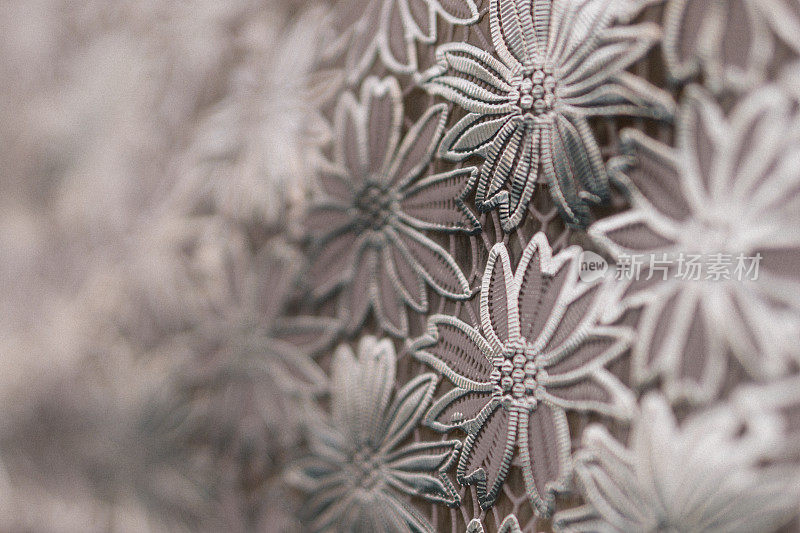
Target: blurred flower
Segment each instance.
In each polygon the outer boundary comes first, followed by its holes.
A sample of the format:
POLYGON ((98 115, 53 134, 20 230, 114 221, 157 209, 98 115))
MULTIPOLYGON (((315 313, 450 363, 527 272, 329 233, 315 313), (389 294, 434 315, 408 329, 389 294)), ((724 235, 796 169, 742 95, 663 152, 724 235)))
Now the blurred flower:
POLYGON ((557 513, 554 524, 557 531, 574 532, 682 531, 735 532, 773 531, 788 521, 796 511, 800 492, 800 471, 797 466, 761 464, 777 434, 746 426, 731 410, 724 406, 695 414, 679 426, 666 401, 656 393, 644 398, 641 415, 635 421, 628 449, 615 440, 604 427, 594 425, 584 432, 584 447, 576 456, 576 471, 587 505, 557 513))
POLYGON ((798 53, 800 53, 800 3, 794 0, 670 0, 666 8, 664 46, 664 55, 668 69, 673 77, 682 80, 695 76, 701 72, 706 76, 706 83, 714 91, 730 88, 741 91, 753 87, 763 80, 774 49, 772 31, 798 53))
POLYGON ((237 220, 290 228, 303 205, 312 173, 309 163, 312 150, 329 140, 329 128, 320 111, 340 86, 342 74, 320 69, 321 46, 326 10, 320 7, 301 10, 295 18, 288 18, 276 5, 268 5, 254 11, 236 33, 235 47, 242 58, 229 73, 228 86, 222 99, 208 110, 200 120, 188 147, 178 163, 180 183, 173 192, 174 201, 189 208, 209 201, 218 212, 237 220))
POLYGON ((95 520, 90 529, 121 528, 127 531, 214 531, 220 528, 239 530, 241 517, 228 506, 231 484, 220 464, 195 437, 204 430, 186 409, 176 408, 169 377, 176 361, 159 361, 143 364, 117 353, 109 360, 108 355, 86 358, 71 372, 30 384, 32 391, 24 402, 3 412, 3 426, 0 432, 0 451, 6 464, 12 494, 23 495, 18 501, 9 501, 15 517, 4 516, 5 508, 0 514, 0 523, 26 527, 25 523, 36 523, 39 531, 63 531, 72 519, 95 520), (58 501, 74 510, 64 515, 65 522, 34 519, 30 505, 58 501))
POLYGON ((541 165, 553 199, 567 223, 584 227, 589 221, 588 205, 607 201, 609 194, 601 152, 587 121, 587 117, 625 115, 668 117, 672 106, 671 96, 624 70, 641 58, 659 38, 658 28, 650 24, 610 27, 622 9, 617 1, 601 0, 538 2, 527 0, 492 1, 490 9, 492 41, 499 60, 486 51, 465 43, 446 44, 437 50, 439 64, 423 74, 422 84, 429 92, 443 96, 469 112, 444 137, 439 152, 444 157, 458 161, 476 153, 485 159, 477 185, 476 206, 483 211, 499 208, 503 229, 508 232, 518 226, 524 217, 535 188, 541 165))
POLYGON ((373 64, 377 55, 389 70, 400 73, 414 73, 417 69, 417 42, 432 44, 437 42, 437 30, 440 18, 450 24, 469 24, 478 20, 478 10, 474 0, 339 0, 333 8, 334 24, 338 33, 328 47, 345 54, 345 70, 348 82, 352 84, 358 83, 373 64))
POLYGON ((616 158, 609 163, 610 174, 627 191, 632 209, 597 222, 588 233, 616 258, 638 254, 671 260, 677 267, 665 272, 655 272, 646 264, 642 269, 650 274, 626 283, 613 314, 643 306, 638 340, 633 350, 633 379, 638 385, 660 378, 668 397, 699 402, 713 399, 727 376, 727 353, 731 350, 750 374, 760 378, 784 374, 800 356, 795 339, 800 321, 800 242, 798 196, 800 189, 799 152, 800 122, 789 97, 776 86, 764 86, 738 103, 727 119, 705 91, 691 86, 679 113, 677 146, 674 150, 636 131, 626 131, 622 138, 629 155, 616 158), (709 273, 696 276, 678 276, 677 268, 689 268, 678 261, 680 254, 716 255, 731 266, 729 276, 716 278, 709 273), (741 257, 757 257, 757 276, 734 276, 741 257))
POLYGON ((290 481, 310 495, 304 510, 311 531, 328 531, 332 528, 342 531, 394 531, 434 532, 433 528, 423 516, 404 500, 403 494, 420 497, 430 501, 455 506, 460 500, 455 488, 444 473, 452 464, 459 441, 415 442, 403 445, 429 405, 436 385, 436 375, 428 373, 415 377, 398 391, 390 405, 395 378, 395 352, 390 340, 366 336, 359 343, 357 356, 347 344, 337 349, 333 359, 331 397, 332 413, 331 425, 321 421, 311 426, 310 445, 313 456, 297 464, 289 473, 290 481))
MULTIPOLYGON (((155 453, 180 453, 170 447, 201 449, 215 476, 225 481, 226 513, 242 522, 245 529, 264 516, 281 466, 297 452, 306 418, 316 415, 313 399, 327 388, 327 377, 311 356, 330 343, 338 331, 335 321, 322 317, 288 316, 284 313, 293 290, 296 271, 303 265, 300 257, 278 237, 258 245, 237 225, 215 216, 183 218, 169 216, 159 220, 133 242, 126 259, 104 277, 95 279, 86 304, 94 309, 86 314, 87 351, 102 369, 122 358, 165 365, 166 382, 154 407, 158 413, 142 413, 143 423, 166 424, 176 420, 176 440, 156 440, 162 429, 143 427, 138 438, 155 453)), ((169 492, 142 495, 150 506, 169 504, 169 492)), ((106 476, 118 475, 113 459, 107 457, 106 476)), ((105 394, 90 383, 87 387, 104 402, 105 394)), ((97 431, 103 431, 104 417, 99 417, 97 431)), ((118 388, 130 377, 122 373, 118 388)), ((123 444, 114 453, 126 454, 123 444)), ((125 487, 125 480, 119 480, 118 487, 125 487)))
POLYGON ((428 321, 428 334, 414 341, 409 348, 414 357, 442 373, 456 387, 436 401, 426 415, 424 421, 439 432, 459 428, 467 433, 457 468, 458 482, 477 485, 478 499, 484 509, 493 505, 503 485, 517 449, 529 498, 539 514, 548 515, 552 510, 556 491, 566 490, 570 474, 571 445, 565 409, 591 410, 614 416, 630 416, 634 402, 631 392, 603 366, 621 355, 631 343, 631 332, 625 328, 598 325, 597 320, 605 304, 600 281, 588 283, 578 280, 580 247, 571 247, 554 256, 544 234, 538 232, 526 247, 516 272, 512 272, 508 253, 503 243, 496 244, 490 252, 481 289, 480 310, 482 333, 452 316, 434 315, 428 321))

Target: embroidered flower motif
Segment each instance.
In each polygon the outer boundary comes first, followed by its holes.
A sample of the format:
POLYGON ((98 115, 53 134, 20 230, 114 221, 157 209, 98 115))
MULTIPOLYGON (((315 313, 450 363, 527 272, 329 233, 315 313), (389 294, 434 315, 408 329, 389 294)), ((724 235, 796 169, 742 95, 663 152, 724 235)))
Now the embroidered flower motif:
POLYGON ((331 401, 332 425, 314 424, 310 437, 314 456, 300 462, 289 474, 290 482, 312 495, 306 506, 310 531, 328 531, 332 528, 343 531, 392 531, 433 532, 432 526, 404 500, 403 494, 420 497, 433 502, 456 506, 460 501, 454 486, 444 473, 454 460, 459 441, 417 442, 403 444, 428 407, 436 385, 436 375, 429 373, 417 376, 399 390, 390 404, 395 378, 395 352, 390 340, 367 336, 360 340, 357 357, 349 346, 343 345, 337 349, 333 359, 331 401))
MULTIPOLYGON (((517 517, 512 514, 508 514, 498 528, 497 533, 522 533, 517 517)), ((484 533, 485 531, 480 519, 474 519, 469 522, 466 529, 467 533, 484 533)))
POLYGON ((195 418, 209 421, 202 438, 225 444, 227 455, 270 461, 300 441, 304 415, 315 394, 326 391, 328 378, 311 356, 331 344, 337 331, 334 319, 309 316, 283 317, 301 260, 298 253, 280 239, 268 240, 257 253, 252 251, 251 242, 239 226, 219 217, 164 218, 154 224, 156 232, 147 232, 121 267, 121 294, 115 297, 107 284, 102 284, 99 296, 104 306, 116 299, 112 307, 103 307, 105 330, 120 329, 119 338, 97 340, 99 347, 124 343, 124 347, 144 359, 186 360, 172 372, 176 379, 172 389, 175 403, 184 402, 182 408, 190 410, 195 418))
POLYGON ((632 156, 622 156, 609 163, 610 175, 628 191, 632 210, 598 221, 588 232, 625 266, 625 275, 634 279, 625 282, 616 312, 643 306, 638 338, 633 350, 632 379, 640 385, 660 377, 665 392, 672 400, 708 401, 714 397, 726 375, 728 350, 733 352, 749 373, 760 378, 784 374, 800 355, 795 339, 800 321, 800 231, 798 148, 800 125, 789 98, 776 87, 764 87, 742 101, 726 120, 718 106, 698 87, 690 87, 679 117, 677 147, 673 150, 636 131, 624 131, 623 142, 632 156))
POLYGON ((426 415, 424 423, 441 432, 459 428, 468 434, 456 469, 460 484, 477 484, 479 502, 485 509, 493 504, 506 477, 517 448, 530 501, 541 515, 551 512, 555 491, 565 489, 569 477, 570 441, 565 409, 592 410, 614 416, 628 416, 634 403, 632 395, 604 366, 619 356, 631 343, 629 329, 597 325, 596 320, 603 306, 602 285, 599 281, 588 283, 578 280, 580 247, 571 247, 554 256, 545 236, 539 232, 525 248, 516 273, 512 273, 509 256, 503 243, 495 244, 490 253, 482 282, 480 308, 482 333, 452 316, 434 315, 429 320, 427 334, 414 341, 409 348, 414 357, 436 369, 456 386, 435 402, 426 415))
POLYGON ((307 216, 307 228, 316 249, 307 278, 315 298, 322 298, 341 285, 348 286, 339 296, 340 316, 346 318, 348 330, 354 331, 363 321, 369 308, 373 308, 383 330, 402 336, 407 330, 406 304, 420 312, 427 308, 426 284, 447 298, 462 299, 470 298, 471 290, 466 278, 450 253, 420 230, 474 233, 480 231, 480 224, 463 202, 463 183, 477 172, 473 167, 423 177, 443 131, 446 114, 445 105, 433 106, 412 126, 401 141, 400 135, 403 113, 399 85, 393 77, 382 81, 371 77, 362 86, 361 101, 357 102, 349 93, 344 95, 337 110, 336 124, 338 135, 334 164, 324 164, 318 180, 328 197, 313 206, 307 216))
POLYGON ((439 18, 452 25, 468 25, 478 20, 478 10, 474 0, 340 0, 332 11, 337 15, 334 24, 342 33, 328 46, 333 50, 345 52, 345 68, 349 84, 356 84, 373 64, 377 55, 383 64, 393 72, 410 74, 417 70, 417 42, 432 44, 437 41, 437 26, 439 18))
POLYGON ((492 41, 500 61, 487 52, 462 42, 441 46, 437 52, 439 63, 423 75, 422 84, 429 92, 443 96, 469 112, 444 136, 439 155, 457 161, 476 154, 485 158, 477 184, 476 205, 482 211, 499 208, 503 228, 510 232, 523 218, 536 185, 540 164, 553 198, 567 223, 580 227, 589 223, 589 204, 604 202, 608 196, 607 177, 598 145, 586 119, 591 116, 628 115, 666 117, 672 108, 671 96, 624 70, 643 56, 659 38, 659 29, 650 23, 610 28, 616 16, 622 15, 621 3, 610 0, 492 0, 490 9, 492 41))
POLYGON ((180 209, 189 210, 196 209, 196 204, 211 204, 219 212, 232 219, 291 228, 309 190, 311 169, 308 162, 311 151, 329 140, 330 128, 320 112, 321 105, 332 100, 341 82, 342 75, 337 78, 321 71, 320 32, 324 18, 320 9, 305 10, 297 20, 289 23, 273 8, 249 18, 237 36, 243 61, 231 71, 225 97, 205 112, 199 122, 189 146, 178 162, 181 180, 172 193, 180 209))
POLYGON ((761 464, 776 435, 747 426, 726 406, 695 414, 679 426, 665 399, 658 395, 650 395, 644 398, 641 414, 635 421, 629 448, 616 441, 603 426, 592 426, 584 432, 584 448, 576 454, 575 471, 588 505, 557 513, 554 522, 556 531, 571 532, 690 531, 729 532, 775 531, 795 514, 800 490, 800 473, 796 465, 761 464))
POLYGON ((726 88, 741 90, 751 87, 762 81, 771 58, 774 44, 770 29, 798 53, 800 53, 800 2, 793 0, 671 0, 667 6, 665 19, 664 54, 667 66, 673 77, 684 80, 697 75, 702 71, 706 77, 706 84, 716 91, 726 88))

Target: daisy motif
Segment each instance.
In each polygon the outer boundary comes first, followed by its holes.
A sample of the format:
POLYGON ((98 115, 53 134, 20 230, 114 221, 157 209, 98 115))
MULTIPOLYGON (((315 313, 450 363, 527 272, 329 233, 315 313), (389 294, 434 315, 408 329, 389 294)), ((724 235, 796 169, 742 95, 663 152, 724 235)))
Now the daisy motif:
POLYGON ((800 54, 800 0, 671 0, 667 5, 665 18, 664 55, 670 74, 681 81, 704 72, 708 86, 717 91, 727 88, 741 91, 753 87, 763 80, 774 49, 774 33, 796 52, 800 54))
POLYGON ((468 299, 472 294, 468 281, 449 251, 426 235, 425 231, 473 233, 480 231, 480 224, 463 202, 463 184, 477 172, 472 167, 431 175, 425 175, 442 133, 447 114, 445 105, 434 105, 401 137, 403 110, 399 85, 395 78, 368 78, 363 85, 359 102, 348 92, 340 101, 336 116, 337 139, 334 162, 323 164, 318 177, 325 196, 313 205, 306 217, 306 229, 313 245, 311 265, 306 278, 311 286, 313 297, 320 299, 343 287, 339 295, 339 311, 349 331, 356 331, 371 307, 384 331, 403 336, 408 328, 405 305, 419 312, 428 309, 426 285, 448 299, 468 299))
POLYGON ((437 40, 437 27, 442 20, 451 25, 467 25, 478 21, 479 12, 474 0, 341 0, 332 8, 335 15, 333 26, 339 31, 329 46, 331 55, 344 54, 346 76, 349 83, 354 84, 361 80, 378 57, 391 72, 408 74, 417 71, 417 43, 434 44, 437 40))
POLYGON ((490 23, 493 43, 497 56, 466 43, 449 43, 437 49, 438 64, 422 75, 421 83, 427 90, 457 104, 468 113, 445 134, 439 153, 443 157, 457 161, 476 154, 485 159, 477 181, 476 206, 483 211, 499 208, 503 229, 509 232, 522 221, 541 172, 564 219, 573 226, 585 226, 590 219, 589 205, 605 202, 610 194, 600 149, 587 120, 591 116, 633 115, 667 118, 673 106, 671 96, 625 70, 647 53, 660 37, 658 26, 650 24, 611 26, 615 19, 631 14, 617 0, 491 0, 490 23))
POLYGON ((704 89, 690 86, 678 117, 677 146, 672 149, 635 130, 623 131, 623 149, 629 153, 609 162, 610 175, 629 194, 631 210, 602 220, 591 226, 588 233, 616 259, 623 287, 610 315, 640 308, 639 335, 633 350, 632 367, 633 380, 641 386, 659 378, 666 394, 675 401, 705 402, 715 398, 728 372, 728 353, 732 353, 750 375, 760 379, 786 374, 800 357, 796 340, 800 323, 800 207, 800 121, 789 96, 777 86, 765 86, 743 99, 727 117, 704 89))
POLYGON ((347 344, 338 347, 333 359, 331 395, 332 419, 330 424, 320 420, 312 424, 311 447, 313 455, 295 465, 288 475, 292 484, 310 494, 304 511, 309 531, 381 531, 404 533, 433 533, 434 529, 427 520, 406 501, 405 495, 420 497, 432 502, 455 506, 460 502, 457 492, 445 472, 453 462, 459 441, 405 442, 429 406, 436 384, 436 375, 429 373, 417 376, 394 394, 396 355, 391 341, 368 336, 360 340, 357 355, 347 344))
POLYGON ((645 396, 640 416, 634 422, 629 448, 618 442, 602 426, 592 426, 584 432, 584 448, 576 454, 575 470, 587 505, 557 513, 554 520, 554 530, 566 533, 622 533, 646 531, 736 533, 776 530, 795 515, 800 489, 800 472, 796 465, 762 464, 775 441, 776 434, 761 427, 750 427, 726 405, 694 414, 679 426, 666 400, 659 394, 645 396))
POLYGON ((603 326, 596 322, 604 305, 604 284, 599 280, 589 283, 578 279, 580 248, 571 247, 554 256, 545 235, 539 232, 528 244, 514 273, 504 243, 498 243, 491 250, 482 282, 480 303, 481 331, 454 317, 436 314, 429 319, 427 334, 412 342, 409 350, 415 358, 439 371, 454 387, 436 401, 425 416, 425 423, 434 429, 445 432, 458 428, 467 434, 457 467, 458 482, 477 485, 480 506, 487 508, 494 504, 516 454, 520 461, 529 499, 541 516, 551 513, 556 491, 565 490, 570 476, 570 440, 566 410, 588 410, 619 417, 629 416, 635 403, 631 392, 604 367, 621 355, 631 343, 631 333, 627 328, 603 326))

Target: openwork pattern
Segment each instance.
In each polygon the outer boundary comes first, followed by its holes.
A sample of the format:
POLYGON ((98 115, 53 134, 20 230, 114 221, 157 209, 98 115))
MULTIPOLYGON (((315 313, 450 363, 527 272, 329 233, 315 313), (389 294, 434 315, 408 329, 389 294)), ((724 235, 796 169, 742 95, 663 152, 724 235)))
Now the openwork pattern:
POLYGON ((797 530, 800 516, 800 4, 797 0, 195 0, 187 10, 171 2, 86 0, 86 9, 66 9, 56 0, 0 1, 0 21, 11 21, 0 43, 0 142, 5 156, 0 194, 0 298, 9 309, 30 307, 26 320, 0 320, 0 531, 471 533, 698 531, 754 533, 797 530), (30 28, 52 38, 47 51, 29 54, 30 28), (69 43, 75 28, 92 27, 98 34, 69 43), (64 286, 58 294, 43 292, 43 278, 64 286))

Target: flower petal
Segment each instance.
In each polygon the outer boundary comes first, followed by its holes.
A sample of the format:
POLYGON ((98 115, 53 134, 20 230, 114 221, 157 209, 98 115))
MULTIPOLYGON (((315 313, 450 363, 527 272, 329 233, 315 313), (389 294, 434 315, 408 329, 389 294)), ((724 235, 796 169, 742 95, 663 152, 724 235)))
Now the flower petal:
POLYGON ((319 203, 310 207, 305 217, 304 224, 304 233, 314 240, 320 241, 333 234, 336 234, 354 225, 355 221, 351 212, 346 206, 336 203, 329 203, 319 203))
POLYGON ((436 36, 436 13, 435 9, 430 3, 425 0, 407 0, 406 4, 401 4, 401 8, 407 8, 407 16, 410 21, 409 29, 416 39, 427 43, 431 43, 435 42, 436 36))
POLYGON ((766 24, 758 10, 757 4, 744 0, 735 0, 711 3, 701 0, 680 0, 669 3, 665 16, 664 56, 671 75, 681 81, 694 76, 702 70, 706 76, 708 85, 715 91, 730 88, 741 91, 751 87, 763 79, 765 69, 772 55, 773 43, 766 24))
POLYGON ((600 326, 593 323, 597 318, 597 313, 589 314, 590 324, 579 324, 574 328, 574 333, 565 331, 573 328, 568 325, 576 323, 567 317, 563 322, 569 324, 564 327, 564 332, 552 336, 560 338, 560 342, 554 343, 554 347, 542 358, 547 370, 550 381, 567 381, 585 376, 594 370, 605 365, 619 356, 631 347, 634 336, 629 328, 621 326, 600 326))
MULTIPOLYGON (((599 368, 596 363, 589 372, 575 372, 572 377, 567 378, 560 376, 547 377, 540 380, 545 391, 540 395, 548 402, 563 409, 586 411, 592 411, 619 418, 626 419, 631 417, 635 410, 636 400, 631 390, 604 368, 599 368)), ((604 353, 601 357, 613 358, 604 353)))
MULTIPOLYGON (((346 58, 345 69, 348 84, 354 85, 361 79, 373 63, 378 52, 379 42, 379 32, 381 28, 381 18, 384 2, 369 2, 365 5, 360 5, 362 13, 357 13, 358 18, 352 30, 352 37, 346 44, 346 58)), ((341 3, 346 9, 348 4, 353 6, 359 5, 349 0, 341 3)))
POLYGON ((385 452, 392 450, 398 444, 412 431, 427 408, 433 395, 437 382, 436 374, 426 373, 415 378, 409 382, 401 389, 397 393, 393 404, 386 414, 386 426, 382 431, 385 437, 380 449, 385 452))
POLYGON ((430 176, 409 185, 400 204, 401 209, 400 218, 410 225, 422 230, 455 231, 475 234, 482 228, 476 217, 466 206, 464 202, 477 176, 477 168, 468 167, 430 176))
POLYGON ((438 144, 444 129, 447 118, 447 105, 439 104, 431 107, 423 115, 409 130, 402 142, 396 157, 387 173, 392 187, 400 188, 421 175, 431 162, 432 155, 438 144))
POLYGON ((490 28, 494 47, 501 58, 510 67, 529 66, 543 55, 544 50, 539 50, 532 12, 533 8, 531 0, 491 0, 490 7, 490 28))
POLYGON ((648 23, 643 24, 605 28, 598 34, 596 44, 590 48, 584 44, 566 64, 562 64, 564 93, 567 98, 582 95, 599 87, 626 69, 637 60, 641 59, 660 37, 660 31, 657 25, 648 23))
POLYGON ((487 405, 492 401, 493 384, 476 384, 467 389, 457 388, 453 389, 434 402, 434 403, 426 414, 424 420, 425 425, 437 431, 447 432, 457 428, 464 430, 476 424, 476 419, 487 405))
POLYGON ((616 0, 577 0, 559 3, 559 9, 552 10, 547 51, 548 55, 547 59, 560 66, 563 71, 570 72, 578 65, 582 64, 588 54, 596 49, 603 33, 612 21, 619 4, 616 0))
POLYGON ((383 2, 382 27, 378 35, 379 39, 378 43, 380 58, 390 71, 408 73, 414 72, 417 68, 417 58, 413 35, 407 24, 407 14, 401 9, 400 2, 383 2))
POLYGON ((596 166, 590 157, 590 153, 599 154, 599 148, 592 136, 582 136, 576 126, 564 117, 559 116, 556 122, 544 131, 542 137, 542 160, 546 178, 550 187, 551 196, 566 222, 572 226, 585 227, 590 221, 589 203, 599 203, 605 200, 609 194, 605 170, 596 166))
POLYGON ((331 318, 316 316, 294 316, 278 319, 270 330, 270 336, 293 347, 301 353, 309 355, 315 354, 332 342, 336 335, 338 328, 338 322, 331 318))
POLYGON ((344 321, 345 327, 348 332, 354 332, 363 324, 370 306, 375 302, 378 296, 377 281, 378 276, 377 265, 377 250, 366 244, 356 262, 356 269, 347 291, 342 292, 339 298, 338 316, 344 321))
POLYGON ((628 72, 623 71, 612 75, 595 87, 586 86, 579 88, 566 87, 559 95, 561 105, 565 113, 587 116, 638 116, 666 120, 674 114, 675 102, 669 93, 653 85, 641 78, 628 72))
POLYGON ((381 255, 378 260, 376 287, 377 291, 374 308, 376 316, 382 329, 399 337, 405 337, 408 331, 408 319, 405 309, 403 297, 394 278, 394 272, 389 270, 389 266, 381 255))
POLYGON ((694 402, 703 402, 713 398, 724 378, 726 365, 725 350, 718 335, 712 333, 717 329, 702 310, 703 292, 695 288, 696 283, 691 281, 675 286, 673 294, 654 293, 647 299, 640 322, 638 342, 634 345, 632 355, 632 372, 635 384, 644 384, 658 377, 665 380, 664 388, 672 398, 688 400, 694 402))
POLYGON ((389 339, 378 340, 374 337, 368 336, 361 339, 358 346, 358 360, 353 357, 352 350, 346 345, 341 345, 334 355, 332 366, 332 401, 335 418, 342 426, 350 430, 350 442, 361 445, 370 445, 376 447, 383 441, 385 427, 383 423, 395 383, 395 367, 396 361, 394 348, 389 339))
POLYGON ((432 5, 441 16, 451 24, 470 24, 478 20, 479 14, 478 8, 474 0, 425 0, 432 5))
POLYGON ((466 278, 452 256, 443 248, 416 230, 402 223, 397 223, 394 227, 396 231, 391 233, 389 237, 395 239, 395 245, 400 246, 413 260, 419 273, 433 289, 443 296, 455 299, 465 299, 471 297, 471 290, 466 278))
POLYGON ((410 344, 409 350, 415 358, 427 364, 444 375, 457 387, 470 388, 471 382, 488 384, 493 367, 492 361, 493 353, 491 345, 481 336, 480 332, 457 318, 447 315, 433 315, 428 319, 427 334, 420 337, 410 344))
POLYGON ((589 235, 617 258, 626 256, 630 257, 648 252, 669 251, 677 247, 679 230, 674 224, 664 223, 663 217, 657 218, 653 216, 655 209, 650 210, 640 209, 630 211, 603 219, 593 224, 588 231, 589 235))
POLYGON ((422 75, 420 85, 429 93, 439 95, 471 112, 486 114, 510 113, 514 108, 508 98, 511 87, 508 82, 511 71, 488 53, 474 46, 463 43, 451 43, 437 48, 437 64, 422 75))
POLYGON ((544 402, 539 402, 533 412, 520 414, 519 443, 523 474, 529 500, 536 510, 543 516, 548 516, 552 513, 556 492, 566 490, 571 475, 570 460, 571 443, 566 415, 561 409, 544 402))
POLYGON ((457 467, 457 480, 464 485, 476 485, 480 506, 485 509, 494 504, 509 471, 516 443, 518 414, 515 410, 507 411, 495 403, 486 406, 477 419, 474 430, 465 440, 457 467))
POLYGON ((352 202, 354 191, 344 172, 338 169, 332 164, 323 162, 317 165, 316 180, 329 199, 345 204, 352 202))
POLYGON ((450 160, 459 161, 471 155, 486 156, 497 135, 511 118, 509 114, 489 115, 478 113, 468 113, 449 130, 442 140, 439 151, 439 156, 450 160))
MULTIPOLYGON (((517 117, 511 117, 502 127, 489 147, 486 156, 486 161, 483 165, 476 192, 476 206, 482 210, 488 210, 495 207, 499 202, 497 198, 499 191, 503 190, 509 179, 517 179, 512 173, 511 165, 517 160, 517 154, 526 130, 525 124, 517 117), (490 205, 484 205, 490 201, 490 205)), ((519 179, 527 181, 527 176, 523 176, 519 179)))
POLYGON ((427 293, 424 281, 415 269, 413 259, 406 253, 404 248, 392 245, 382 247, 382 258, 386 272, 392 279, 398 292, 409 306, 418 312, 422 312, 427 309, 427 293))
POLYGON ((673 219, 680 221, 686 220, 692 213, 692 205, 686 198, 681 175, 678 169, 678 162, 675 152, 668 147, 650 138, 638 131, 625 129, 619 137, 624 152, 631 155, 632 159, 629 163, 621 159, 609 163, 609 173, 624 187, 625 181, 618 178, 623 174, 651 204, 655 209, 673 219))
POLYGON ((364 125, 366 148, 366 174, 373 176, 377 175, 382 176, 386 174, 394 157, 399 141, 403 116, 402 95, 397 79, 389 76, 383 80, 373 77, 368 77, 363 83, 361 90, 361 103, 364 125))
POLYGON ((520 335, 530 343, 536 345, 536 350, 542 350, 552 336, 552 330, 545 331, 548 323, 557 322, 557 318, 551 318, 554 314, 561 315, 562 311, 556 306, 565 298, 561 295, 565 288, 573 285, 577 277, 577 265, 575 260, 580 252, 577 247, 570 248, 554 256, 546 235, 539 231, 527 244, 515 274, 515 282, 518 287, 518 302, 521 325, 520 335))
POLYGON ((456 450, 460 449, 461 443, 456 440, 439 442, 422 442, 410 444, 387 457, 386 465, 388 470, 387 475, 388 482, 397 489, 407 494, 421 497, 427 500, 451 506, 459 505, 460 500, 458 493, 450 480, 445 473, 455 460, 456 450))
POLYGON ((337 104, 335 115, 335 126, 339 142, 334 143, 334 155, 336 163, 345 170, 352 186, 357 189, 363 182, 366 176, 367 158, 366 134, 362 108, 351 93, 347 92, 342 95, 337 104))
POLYGON ((356 261, 361 256, 363 238, 354 231, 344 230, 319 243, 313 251, 306 277, 311 287, 313 299, 321 299, 342 284, 351 279, 355 271, 356 261))
POLYGON ((513 274, 508 253, 504 243, 498 243, 493 246, 488 257, 481 285, 480 306, 481 324, 484 334, 493 347, 497 351, 501 350, 504 343, 518 341, 520 334, 520 321, 517 301, 518 289, 513 274))

